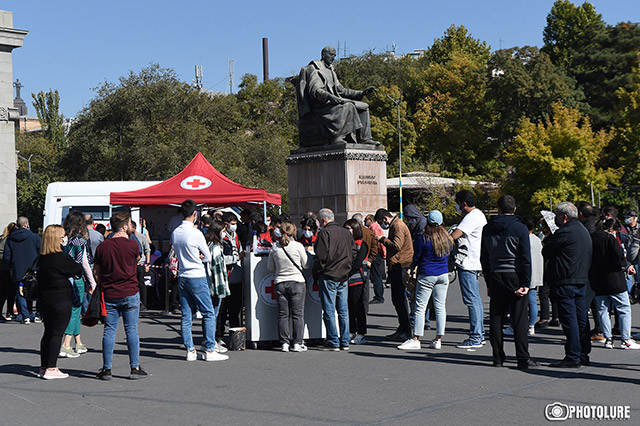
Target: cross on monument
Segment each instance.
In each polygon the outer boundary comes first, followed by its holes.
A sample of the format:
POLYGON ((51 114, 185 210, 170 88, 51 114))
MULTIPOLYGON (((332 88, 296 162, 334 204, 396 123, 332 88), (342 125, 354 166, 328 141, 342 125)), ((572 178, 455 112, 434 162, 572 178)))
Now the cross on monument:
POLYGON ((274 280, 271 280, 270 284, 269 286, 265 286, 265 293, 267 294, 271 294, 271 298, 272 300, 276 300, 275 287, 274 280))
POLYGON ((201 181, 197 178, 196 177, 193 181, 185 183, 188 185, 195 189, 196 189, 200 186, 206 185, 206 183, 201 181))
POLYGON ((20 92, 22 87, 25 87, 20 83, 19 79, 15 79, 17 80, 13 83, 13 85, 16 89, 16 98, 21 98, 21 96, 20 92))

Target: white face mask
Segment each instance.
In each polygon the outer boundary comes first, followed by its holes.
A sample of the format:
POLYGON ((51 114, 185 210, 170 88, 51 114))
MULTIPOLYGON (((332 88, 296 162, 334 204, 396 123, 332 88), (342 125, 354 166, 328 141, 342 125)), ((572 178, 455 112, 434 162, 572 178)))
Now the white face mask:
POLYGON ((269 227, 271 222, 268 220, 269 221, 265 221, 267 222, 265 223, 267 227, 269 227))
POLYGON ((303 233, 304 237, 309 238, 311 238, 313 235, 313 231, 309 230, 303 230, 303 233))
POLYGON ((66 246, 68 243, 68 237, 65 235, 66 236, 62 237, 62 246, 66 246))
POLYGON ((229 227, 228 228, 231 233, 235 233, 237 229, 237 224, 233 224, 235 225, 229 225, 229 227))
POLYGON ((631 220, 628 216, 626 219, 625 217, 625 223, 627 224, 631 224, 631 220))
POLYGON ((280 229, 278 228, 274 228, 274 234, 277 238, 281 238, 282 237, 282 233, 280 229))

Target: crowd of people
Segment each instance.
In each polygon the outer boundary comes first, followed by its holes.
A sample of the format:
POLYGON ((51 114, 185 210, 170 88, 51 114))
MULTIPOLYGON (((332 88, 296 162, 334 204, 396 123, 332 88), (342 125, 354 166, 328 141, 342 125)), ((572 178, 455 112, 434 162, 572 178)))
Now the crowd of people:
MULTIPOLYGON (((192 332, 193 318, 202 317, 203 337, 200 348, 204 361, 227 361, 225 330, 243 325, 243 260, 248 250, 268 246, 267 269, 273 273, 278 312, 279 348, 284 352, 304 352, 304 306, 308 282, 318 285, 326 334, 321 350, 348 351, 351 345, 367 344, 369 304, 384 303, 385 275, 397 320, 397 329, 386 338, 400 342, 398 350, 421 350, 426 327, 435 319, 435 333, 427 347, 440 351, 446 331, 448 289, 455 279, 459 283, 461 297, 468 310, 469 335, 455 346, 464 350, 485 346, 485 318, 479 276, 483 275, 489 300, 489 336, 495 368, 505 363, 504 335, 513 335, 518 369, 528 369, 540 366, 529 354, 529 337, 545 327, 561 326, 566 339, 564 358, 549 365, 555 368, 578 368, 588 364, 592 343, 614 348, 614 335, 620 335, 619 348, 640 349, 630 334, 632 324, 629 292, 635 281, 640 245, 639 225, 636 211, 627 211, 622 225, 613 206, 598 210, 588 202, 560 202, 553 211, 542 211, 539 219, 518 216, 515 198, 505 194, 498 199, 498 214, 487 220, 471 191, 463 190, 455 195, 456 208, 462 216, 461 222, 447 230, 442 212, 433 209, 425 215, 414 205, 405 206, 404 219, 381 207, 372 215, 356 214, 340 225, 330 209, 306 213, 297 226, 286 214, 265 222, 259 213, 211 211, 200 216, 195 201, 186 199, 170 223, 171 251, 161 259, 172 278, 171 307, 181 318, 181 333, 187 362, 199 359, 192 332), (537 223, 541 226, 539 235, 534 234, 537 223), (592 309, 593 328, 587 313, 592 309)), ((130 363, 130 379, 148 376, 140 364, 139 314, 149 305, 144 278, 156 253, 143 220, 139 229, 126 211, 113 214, 109 231, 94 224, 92 216, 72 210, 61 225, 48 225, 41 238, 29 229, 29 219, 21 217, 6 227, 0 241, 0 310, 6 301, 5 321, 16 320, 26 324, 44 322, 39 377, 50 379, 69 377, 57 368, 58 357, 76 358, 89 350, 81 341, 81 320, 93 295, 104 299, 103 364, 96 377, 102 380, 112 379, 112 360, 118 322, 123 320, 130 363), (23 277, 31 269, 37 269, 39 296, 35 303, 24 296, 23 277)))

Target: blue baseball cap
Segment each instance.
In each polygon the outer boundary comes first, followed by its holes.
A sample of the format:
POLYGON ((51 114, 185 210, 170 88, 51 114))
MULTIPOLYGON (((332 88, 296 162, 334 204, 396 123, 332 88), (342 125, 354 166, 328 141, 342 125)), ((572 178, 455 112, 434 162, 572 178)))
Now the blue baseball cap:
POLYGON ((442 225, 443 221, 443 217, 442 213, 438 210, 433 210, 429 212, 427 217, 427 221, 429 225, 442 225))

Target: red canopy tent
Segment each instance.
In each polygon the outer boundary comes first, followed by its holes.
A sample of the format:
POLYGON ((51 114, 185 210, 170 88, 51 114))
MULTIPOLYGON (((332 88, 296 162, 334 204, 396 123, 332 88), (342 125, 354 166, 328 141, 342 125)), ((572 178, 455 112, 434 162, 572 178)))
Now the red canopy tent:
POLYGON ((198 153, 185 169, 173 177, 158 184, 138 190, 123 192, 110 192, 110 205, 143 206, 156 206, 179 205, 186 199, 192 199, 198 204, 203 204, 214 207, 254 204, 262 204, 281 205, 281 195, 269 193, 263 189, 248 188, 234 182, 226 177, 214 168, 206 159, 202 153, 198 153))

